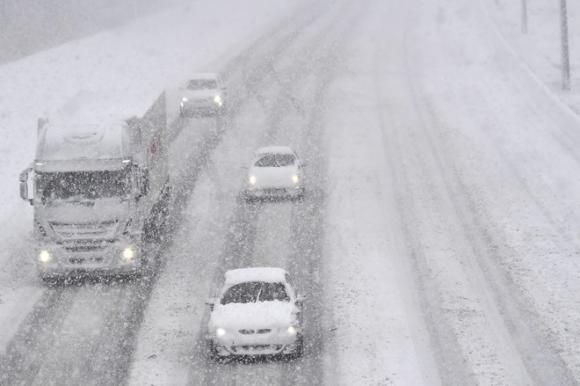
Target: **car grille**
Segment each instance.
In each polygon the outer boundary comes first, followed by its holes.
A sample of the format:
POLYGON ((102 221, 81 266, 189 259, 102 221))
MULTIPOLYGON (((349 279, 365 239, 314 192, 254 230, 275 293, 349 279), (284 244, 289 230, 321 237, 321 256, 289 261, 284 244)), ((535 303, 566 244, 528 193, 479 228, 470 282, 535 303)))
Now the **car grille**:
POLYGON ((287 193, 287 190, 284 188, 267 188, 262 191, 266 194, 273 195, 283 195, 287 193))
POLYGON ((231 346, 230 349, 232 352, 240 354, 254 354, 259 353, 265 351, 274 351, 279 352, 285 346, 281 345, 269 345, 266 344, 262 345, 249 345, 231 346))
POLYGON ((82 258, 78 258, 74 257, 76 258, 71 258, 68 260, 70 264, 77 265, 85 264, 89 264, 102 263, 104 259, 101 257, 82 258))
POLYGON ((250 329, 241 329, 239 330, 238 330, 240 334, 246 335, 257 334, 266 334, 271 332, 271 329, 260 329, 256 330, 250 329))

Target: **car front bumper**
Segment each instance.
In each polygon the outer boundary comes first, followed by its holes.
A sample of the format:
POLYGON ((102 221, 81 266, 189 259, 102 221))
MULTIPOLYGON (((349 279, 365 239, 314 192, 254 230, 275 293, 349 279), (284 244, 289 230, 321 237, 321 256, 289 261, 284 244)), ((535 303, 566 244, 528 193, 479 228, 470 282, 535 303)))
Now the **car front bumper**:
POLYGON ((295 198, 300 197, 304 195, 304 187, 300 186, 293 186, 291 187, 275 187, 261 188, 249 187, 244 191, 244 195, 248 198, 253 198, 257 199, 262 198, 288 198, 286 197, 295 198))
POLYGON ((299 349, 300 334, 292 336, 282 336, 282 334, 275 334, 278 336, 272 336, 265 338, 262 337, 257 339, 249 338, 239 338, 235 339, 229 338, 218 338, 214 336, 209 338, 213 344, 215 349, 215 355, 219 357, 238 357, 247 356, 251 357, 260 356, 269 356, 293 354, 299 349))
POLYGON ((180 103, 180 111, 182 115, 187 116, 212 116, 220 114, 223 110, 223 105, 219 105, 213 102, 206 102, 202 103, 180 103))

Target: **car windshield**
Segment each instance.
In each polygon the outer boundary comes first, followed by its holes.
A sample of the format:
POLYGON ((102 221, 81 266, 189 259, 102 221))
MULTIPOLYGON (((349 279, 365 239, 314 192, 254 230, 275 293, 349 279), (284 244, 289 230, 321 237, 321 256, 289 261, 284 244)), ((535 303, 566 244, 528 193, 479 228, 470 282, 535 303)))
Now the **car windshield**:
POLYGON ((284 167, 289 166, 294 164, 295 160, 295 156, 291 154, 265 154, 260 157, 255 163, 255 167, 284 167))
POLYGON ((290 301, 290 298, 287 293, 283 283, 261 282, 245 282, 232 286, 226 291, 221 300, 221 304, 223 305, 231 303, 247 303, 271 301, 290 301))
POLYGON ((190 80, 187 86, 187 89, 192 90, 217 89, 217 81, 214 79, 192 79, 194 80, 190 80))
POLYGON ((130 194, 130 179, 128 170, 116 170, 114 171, 65 172, 43 173, 38 173, 36 179, 36 184, 39 196, 43 202, 50 202, 55 200, 80 199, 91 199, 118 197, 125 197, 130 194))

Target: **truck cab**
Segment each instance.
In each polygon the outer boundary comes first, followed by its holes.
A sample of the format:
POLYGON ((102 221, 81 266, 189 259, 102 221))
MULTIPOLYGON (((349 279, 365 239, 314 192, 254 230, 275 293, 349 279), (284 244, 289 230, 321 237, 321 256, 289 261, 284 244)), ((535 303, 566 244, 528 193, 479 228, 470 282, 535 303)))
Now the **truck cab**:
POLYGON ((34 256, 41 278, 48 279, 90 274, 140 274, 147 268, 148 259, 147 248, 149 243, 161 241, 169 208, 169 185, 164 100, 160 99, 143 117, 126 119, 111 114, 97 115, 92 108, 89 114, 77 111, 60 114, 53 118, 38 120, 38 139, 35 160, 20 176, 20 195, 33 206, 34 256))

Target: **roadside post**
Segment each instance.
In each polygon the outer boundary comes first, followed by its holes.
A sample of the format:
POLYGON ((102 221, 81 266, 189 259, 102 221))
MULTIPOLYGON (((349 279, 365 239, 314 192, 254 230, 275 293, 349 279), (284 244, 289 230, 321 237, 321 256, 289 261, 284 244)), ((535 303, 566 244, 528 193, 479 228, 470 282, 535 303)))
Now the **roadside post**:
POLYGON ((567 8, 567 0, 560 0, 560 12, 561 34, 561 56, 562 80, 562 90, 571 90, 570 79, 570 70, 569 47, 568 31, 567 8))

